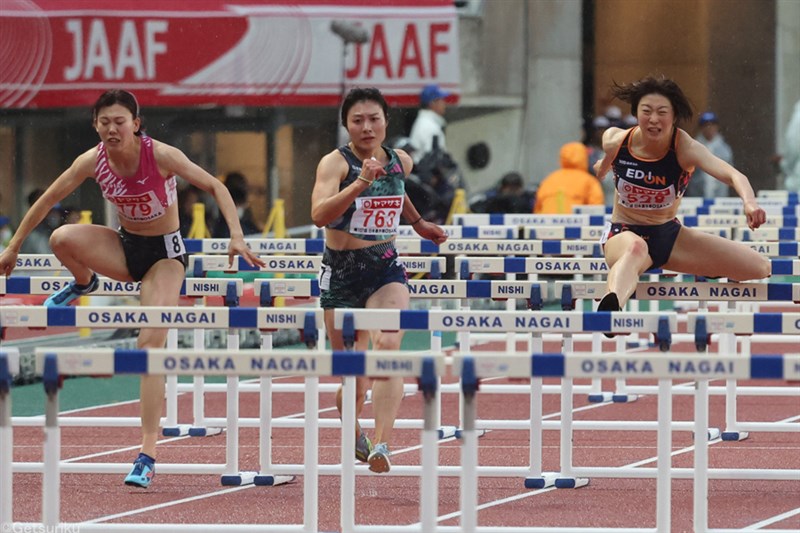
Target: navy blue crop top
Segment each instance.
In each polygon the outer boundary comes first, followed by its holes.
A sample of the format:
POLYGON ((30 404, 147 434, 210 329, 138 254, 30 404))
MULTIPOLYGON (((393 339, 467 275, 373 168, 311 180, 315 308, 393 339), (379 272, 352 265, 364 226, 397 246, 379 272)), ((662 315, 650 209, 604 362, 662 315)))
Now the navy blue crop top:
POLYGON ((657 160, 640 159, 631 153, 630 146, 632 135, 636 127, 629 130, 612 163, 615 184, 620 204, 625 207, 644 210, 657 210, 670 207, 682 197, 688 185, 691 173, 680 166, 677 156, 676 145, 678 129, 674 128, 669 150, 663 157, 657 160))

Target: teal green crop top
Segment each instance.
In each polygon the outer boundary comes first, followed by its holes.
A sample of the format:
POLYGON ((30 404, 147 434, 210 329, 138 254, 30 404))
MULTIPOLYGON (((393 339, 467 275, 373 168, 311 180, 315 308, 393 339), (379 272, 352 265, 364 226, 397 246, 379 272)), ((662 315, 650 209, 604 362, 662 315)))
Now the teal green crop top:
MULTIPOLYGON (((396 153, 390 148, 382 146, 390 160, 384 168, 387 174, 375 180, 372 185, 364 190, 340 217, 331 222, 325 227, 347 232, 359 239, 371 241, 384 241, 396 235, 405 195, 405 173, 401 162, 396 153)), ((363 163, 346 144, 338 149, 349 165, 348 174, 340 184, 339 189, 341 191, 355 181, 361 173, 363 163)))

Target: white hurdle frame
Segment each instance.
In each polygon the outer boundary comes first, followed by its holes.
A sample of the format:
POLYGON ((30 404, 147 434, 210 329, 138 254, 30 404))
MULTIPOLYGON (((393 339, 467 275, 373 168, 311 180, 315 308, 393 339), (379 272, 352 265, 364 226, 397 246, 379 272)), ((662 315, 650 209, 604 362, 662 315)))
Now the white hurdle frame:
MULTIPOLYGON (((713 360, 717 365, 713 371, 679 370, 687 361, 696 361, 697 354, 672 354, 656 359, 628 354, 544 354, 523 355, 500 353, 455 355, 453 368, 465 384, 464 395, 474 390, 477 379, 500 376, 521 377, 561 375, 565 378, 592 377, 599 361, 630 361, 637 365, 647 365, 649 376, 660 380, 658 458, 657 469, 640 469, 618 468, 603 477, 655 477, 657 481, 657 496, 656 528, 602 529, 606 531, 670 531, 670 478, 694 478, 694 504, 695 530, 703 532, 725 531, 708 529, 708 479, 796 479, 800 470, 708 469, 706 441, 699 437, 707 432, 707 395, 702 392, 696 396, 696 443, 704 443, 696 451, 694 468, 671 468, 669 454, 671 396, 667 380, 690 377, 700 381, 723 378, 732 372, 739 377, 770 377, 774 379, 800 379, 800 354, 765 358, 714 355, 713 360), (764 364, 773 375, 751 375, 751 369, 764 364), (780 357, 780 365, 776 365, 775 357, 780 357)), ((42 349, 37 357, 40 367, 44 365, 45 387, 48 392, 48 426, 54 433, 46 437, 45 449, 46 457, 43 526, 54 527, 58 525, 59 450, 52 445, 58 440, 57 386, 60 363, 65 363, 69 371, 74 372, 75 353, 42 349)), ((423 528, 432 521, 430 508, 419 529, 402 526, 355 526, 342 531, 359 533, 368 531, 391 532, 397 531, 454 532, 522 531, 518 528, 484 527, 477 525, 477 478, 481 473, 474 448, 475 428, 469 424, 463 428, 467 434, 462 452, 462 524, 458 527, 423 528)), ((334 371, 334 365, 323 368, 322 361, 345 357, 364 358, 365 375, 387 375, 380 362, 389 359, 413 361, 413 365, 402 371, 403 365, 393 365, 392 375, 412 376, 419 373, 426 360, 431 361, 435 377, 444 371, 444 357, 418 356, 402 352, 320 352, 316 370, 306 374, 335 375, 348 374, 352 366, 340 367, 340 371, 334 371)), ((161 374, 174 371, 174 365, 166 364, 170 357, 209 358, 209 354, 164 349, 134 354, 138 358, 146 357, 146 366, 137 361, 134 372, 161 374)), ((138 524, 79 524, 82 531, 196 531, 210 525, 153 525, 143 528, 138 524)), ((318 501, 314 494, 305 494, 304 525, 259 525, 261 531, 316 531, 315 515, 318 501)), ((351 415, 345 414, 347 423, 342 432, 342 476, 354 475, 352 461, 345 461, 345 452, 349 458, 354 438, 354 401, 351 415)), ((83 352, 85 373, 95 373, 101 365, 105 371, 116 372, 106 350, 83 352), (99 362, 95 365, 85 364, 93 358, 99 362)), ((228 357, 237 363, 226 374, 252 373, 252 365, 246 365, 247 357, 269 357, 270 353, 226 351, 228 357)), ((316 442, 313 438, 306 445, 305 474, 310 483, 304 488, 317 487, 315 473, 317 467, 316 442)), ((442 469, 421 469, 422 483, 435 483, 442 469)), ((214 525, 212 529, 220 531, 253 531, 250 526, 214 525)), ((307 423, 313 424, 318 405, 313 400, 308 404, 307 423)), ((475 401, 465 401, 467 415, 471 420, 475 415, 475 401)), ((342 479, 343 496, 352 497, 349 481, 342 479)), ((432 442, 435 447, 434 427, 425 427, 430 433, 424 443, 432 442)), ((7 409, 7 399, 0 394, 1 409, 7 409)), ((601 531, 596 528, 569 528, 576 531, 601 531)), ((524 531, 548 531, 548 528, 525 528, 524 531)), ((203 373, 220 373, 205 366, 203 373)), ((18 523, 17 527, 34 526, 38 524, 18 523)), ((347 505, 342 505, 342 512, 351 510, 347 505)), ((433 381, 433 376, 427 375, 427 382, 433 381)), ((310 357, 306 352, 297 357, 310 357)), ((343 519, 343 527, 351 521, 343 519)), ((629 375, 623 369, 619 375, 629 375)), ((435 455, 427 459, 436 462, 435 455)))
MULTIPOLYGON (((701 533, 720 533, 728 530, 708 528, 708 479, 796 479, 800 470, 708 469, 707 442, 702 437, 708 430, 708 396, 702 390, 696 395, 695 432, 695 463, 693 468, 672 468, 670 455, 671 409, 670 379, 687 377, 686 373, 677 369, 685 362, 696 360, 697 354, 673 354, 654 360, 642 355, 620 354, 532 354, 487 353, 454 356, 453 368, 465 384, 462 394, 468 395, 475 390, 478 379, 498 376, 521 377, 561 375, 565 378, 592 377, 600 361, 630 361, 637 365, 648 365, 650 376, 659 380, 659 424, 657 468, 634 473, 624 468, 617 469, 619 477, 656 477, 656 528, 602 529, 606 531, 670 532, 671 478, 694 478, 693 514, 695 530, 701 533)), ((57 405, 59 363, 74 361, 74 354, 57 352, 42 349, 36 359, 44 361, 45 387, 48 392, 48 426, 54 433, 46 436, 45 461, 50 467, 45 468, 43 518, 42 524, 12 523, 15 527, 64 527, 71 524, 59 524, 59 450, 51 446, 59 437, 57 405)), ((709 372, 690 371, 691 377, 699 382, 722 378, 731 372, 752 378, 800 379, 800 354, 764 358, 714 355, 716 370, 709 372), (752 370, 763 364, 772 375, 753 375, 752 370)), ((438 526, 427 508, 419 528, 404 526, 353 526, 343 517, 343 533, 404 531, 447 532, 525 532, 553 531, 547 528, 524 528, 482 527, 477 524, 477 490, 470 489, 461 499, 462 523, 455 527, 438 526), (424 529, 432 523, 434 529, 424 529)), ((415 375, 427 363, 433 369, 423 381, 430 383, 444 371, 444 358, 440 356, 416 356, 401 352, 354 352, 346 355, 356 358, 363 357, 367 375, 386 375, 386 370, 378 371, 378 361, 389 359, 414 361, 413 368, 403 373, 404 378, 415 375)), ((314 507, 314 512, 304 509, 304 524, 258 525, 259 531, 317 532, 316 468, 316 441, 305 442, 313 449, 306 451, 306 480, 304 505, 314 507)), ((205 524, 174 526, 170 524, 73 524, 82 531, 196 531, 211 527, 216 531, 255 532, 254 526, 215 525, 205 524)), ((462 487, 475 488, 479 471, 474 445, 476 436, 474 426, 466 423, 461 473, 462 487)), ((165 363, 170 356, 207 357, 187 350, 148 350, 142 357, 146 358, 145 373, 157 374, 175 370, 165 363)), ((248 354, 229 350, 226 355, 236 361, 236 369, 228 370, 227 374, 252 373, 246 364, 248 354)), ((422 486, 437 484, 436 457, 429 452, 428 461, 433 461, 434 469, 422 469, 422 486)), ((352 498, 351 484, 343 478, 354 475, 352 462, 343 462, 342 498, 352 498)), ((349 454, 346 438, 354 439, 354 432, 342 430, 342 458, 349 454)), ((328 363, 344 356, 344 352, 320 353, 320 367, 327 356, 328 363)), ((436 446, 435 429, 429 426, 427 439, 423 438, 423 444, 436 446)), ((476 403, 470 399, 465 402, 468 419, 474 419, 476 403)), ((105 358, 94 358, 107 372, 109 363, 107 353, 105 358)), ((319 371, 319 375, 339 374, 332 366, 319 371)), ((597 532, 598 528, 566 528, 578 532, 597 532)), ((96 372, 99 366, 87 364, 86 373, 96 372)), ((354 423, 354 402, 347 409, 353 417, 347 424, 354 423)), ((315 411, 319 406, 312 400, 306 407, 315 411)), ((84 362, 92 360, 92 353, 86 352, 84 362)), ((309 424, 313 419, 312 413, 306 413, 309 424)), ((0 394, 0 400, 5 404, 8 400, 0 394)), ((271 354, 258 352, 261 358, 271 354)))

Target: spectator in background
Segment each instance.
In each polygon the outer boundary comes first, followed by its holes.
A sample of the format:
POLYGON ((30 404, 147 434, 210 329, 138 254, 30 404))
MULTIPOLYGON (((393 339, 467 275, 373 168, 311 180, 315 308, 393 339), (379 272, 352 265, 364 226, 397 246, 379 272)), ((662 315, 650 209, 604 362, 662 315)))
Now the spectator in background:
POLYGON ((13 235, 13 230, 11 226, 9 217, 0 214, 0 251, 4 250, 13 235))
MULTIPOLYGON (((733 161, 733 155, 730 147, 719 132, 718 118, 715 113, 708 111, 700 115, 699 122, 700 132, 695 139, 705 146, 715 156, 732 165, 733 161)), ((687 187, 686 196, 700 196, 706 198, 727 197, 729 186, 700 169, 696 169, 687 187)))
MULTIPOLYGON (((26 254, 51 254, 52 252, 49 242, 51 234, 63 223, 64 213, 59 202, 52 206, 52 207, 47 215, 31 232, 20 248, 20 252, 26 254)), ((40 189, 36 189, 28 195, 27 200, 30 208, 43 195, 44 190, 40 189)))
POLYGON ((604 115, 609 122, 609 127, 625 128, 626 126, 625 120, 623 119, 622 112, 620 108, 614 105, 611 105, 606 108, 604 115))
POLYGON ((191 184, 184 182, 183 186, 178 188, 178 200, 179 210, 180 232, 184 238, 188 238, 194 222, 194 205, 200 203, 205 205, 205 218, 206 228, 210 228, 213 221, 213 216, 204 200, 206 196, 204 191, 191 184))
POLYGON ((445 100, 451 93, 445 91, 435 84, 431 84, 424 87, 420 94, 420 110, 411 128, 410 137, 411 143, 414 147, 414 162, 417 163, 436 148, 446 152, 445 133, 446 121, 444 117, 447 105, 445 100))
MULTIPOLYGON (((594 118, 588 138, 587 148, 589 159, 589 172, 595 176, 594 165, 605 156, 602 148, 602 138, 603 134, 611 125, 611 121, 604 115, 600 115, 594 118)), ((613 205, 614 193, 614 184, 612 179, 606 179, 602 176, 596 176, 600 183, 607 207, 613 205)))
POLYGON ((68 207, 64 206, 64 215, 63 224, 73 224, 80 223, 81 217, 81 210, 74 207, 68 207))
POLYGON ((795 192, 800 192, 800 99, 795 105, 792 116, 787 126, 784 136, 784 151, 780 159, 781 168, 783 175, 783 188, 788 191, 795 192))
MULTIPOLYGON (((230 172, 225 177, 224 184, 230 193, 236 206, 237 212, 244 235, 248 235, 261 234, 262 228, 254 221, 252 213, 249 207, 249 185, 245 176, 238 172, 230 172)), ((212 238, 229 238, 229 230, 224 218, 220 217, 216 222, 212 231, 212 238)))
POLYGON ((604 201, 603 190, 597 178, 588 172, 588 153, 586 148, 581 142, 572 142, 564 145, 560 150, 561 169, 549 174, 541 183, 537 191, 535 204, 533 212, 537 214, 571 214, 574 205, 602 205, 604 201))
POLYGON ((518 172, 509 172, 502 177, 500 181, 499 186, 495 189, 494 194, 487 194, 483 207, 484 211, 490 213, 530 213, 533 206, 533 194, 525 189, 523 178, 518 172))
MULTIPOLYGON (((2 215, 0 211, 0 252, 2 252, 6 247, 12 236, 14 231, 11 225, 10 217, 2 215)), ((0 209, 2 206, 2 195, 0 195, 0 209)))
MULTIPOLYGON (((420 175, 418 165, 413 165, 411 172, 407 175, 405 186, 406 193, 422 217, 426 220, 436 221, 440 223, 444 221, 442 213, 446 216, 450 206, 446 204, 430 183, 435 179, 431 172, 424 181, 420 175)), ((394 150, 404 150, 413 160, 415 150, 409 137, 402 136, 394 140, 391 145, 394 150)))

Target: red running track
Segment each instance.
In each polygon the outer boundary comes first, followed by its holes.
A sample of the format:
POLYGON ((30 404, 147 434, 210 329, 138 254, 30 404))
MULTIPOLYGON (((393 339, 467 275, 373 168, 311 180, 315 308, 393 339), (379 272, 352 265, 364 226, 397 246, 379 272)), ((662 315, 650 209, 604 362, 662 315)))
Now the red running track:
MULTIPOLYGON (((149 490, 133 489, 122 484, 123 472, 118 475, 63 474, 61 516, 64 522, 266 524, 302 523, 303 479, 277 487, 221 487, 217 476, 159 474, 149 490)), ((595 478, 583 489, 526 490, 521 478, 483 478, 479 480, 479 526, 574 527, 655 527, 655 480, 595 478)), ((800 530, 800 481, 709 481, 709 528, 743 528, 749 526, 800 530)), ((411 477, 392 477, 370 474, 356 478, 356 524, 413 524, 419 522, 419 480, 411 477)), ((753 433, 743 442, 712 442, 709 449, 710 468, 800 468, 800 432, 788 433, 753 433)), ((656 432, 576 431, 574 435, 574 466, 625 466, 655 458, 656 432)), ((62 433, 62 460, 103 453, 86 461, 131 462, 138 450, 138 428, 63 428, 62 433)), ((527 431, 492 430, 478 440, 480 465, 527 466, 529 449, 527 431)), ((212 437, 167 439, 158 447, 160 463, 222 463, 225 459, 224 435, 212 437)), ((630 404, 589 404, 582 395, 576 395, 574 420, 656 420, 656 395, 645 396, 630 404)), ((743 397, 738 401, 740 421, 776 421, 800 418, 800 399, 796 397, 743 397)), ((35 474, 14 474, 14 521, 25 522, 41 521, 41 477, 35 474)), ((478 393, 479 419, 528 419, 528 397, 478 393)), ((339 531, 339 482, 336 476, 319 477, 319 531, 339 531)), ((692 531, 692 480, 672 480, 672 531, 692 531)), ((303 435, 301 430, 275 429, 273 439, 274 463, 302 463, 303 435)), ((42 461, 42 428, 15 428, 14 461, 42 461)), ((439 483, 441 525, 458 526, 459 480, 442 476, 439 483)), ((420 464, 419 430, 395 430, 393 465, 420 464)), ((256 429, 241 429, 240 434, 240 469, 257 470, 258 446, 256 429)), ((692 467, 692 435, 686 431, 673 433, 674 467, 692 467)), ((340 431, 324 429, 320 431, 320 463, 338 464, 340 431)), ((559 463, 559 434, 548 430, 543 434, 543 470, 557 472, 559 463)), ((303 411, 302 394, 283 393, 275 397, 274 416, 298 415, 303 411)), ((138 416, 138 402, 81 412, 107 416, 138 416)), ((442 441, 439 456, 441 465, 460 464, 459 441, 442 441)), ((674 395, 673 420, 691 420, 693 397, 674 395)), ((401 417, 421 419, 422 397, 417 394, 404 398, 401 417)), ((443 395, 443 424, 457 424, 458 401, 454 394, 443 395)), ((225 416, 224 393, 209 393, 205 416, 225 416)), ((710 403, 711 426, 724 427, 724 397, 712 396, 710 403)), ((550 421, 558 417, 559 397, 545 394, 542 411, 550 421)), ((243 393, 240 403, 241 417, 257 417, 255 397, 243 393)), ((333 393, 320 395, 321 417, 336 417, 333 393)), ((180 396, 181 423, 191 422, 191 396, 180 396)), ((797 386, 759 381, 741 385, 797 386)), ((612 390, 613 383, 607 382, 603 390, 612 390)), ((372 416, 369 404, 363 416, 372 416)), ((653 384, 639 379, 630 383, 653 384)), ((655 460, 642 466, 655 467, 655 460)))

